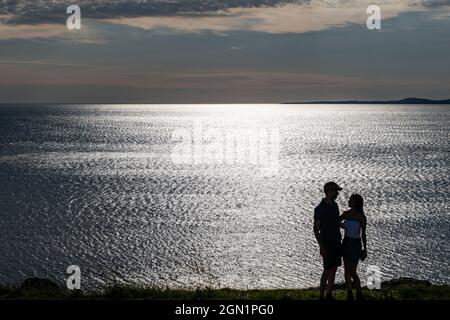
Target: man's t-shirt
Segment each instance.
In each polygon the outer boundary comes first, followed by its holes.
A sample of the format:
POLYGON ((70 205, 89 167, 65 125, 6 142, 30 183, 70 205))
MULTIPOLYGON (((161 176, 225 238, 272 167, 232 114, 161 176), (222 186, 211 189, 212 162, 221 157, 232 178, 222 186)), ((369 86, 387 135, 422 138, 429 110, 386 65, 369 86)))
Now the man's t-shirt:
POLYGON ((339 214, 340 216, 338 205, 334 202, 330 205, 323 199, 319 205, 315 208, 314 213, 314 219, 320 221, 320 229, 321 239, 324 244, 335 244, 341 242, 341 236, 339 224, 339 214))

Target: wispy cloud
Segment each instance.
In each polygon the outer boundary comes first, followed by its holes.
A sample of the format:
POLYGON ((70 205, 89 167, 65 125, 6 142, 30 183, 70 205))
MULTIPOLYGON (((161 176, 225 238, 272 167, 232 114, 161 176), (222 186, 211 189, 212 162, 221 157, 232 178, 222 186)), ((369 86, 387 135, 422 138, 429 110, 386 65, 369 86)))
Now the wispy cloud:
MULTIPOLYGON (((257 70, 238 70, 234 69, 220 70, 186 71, 175 74, 162 72, 131 72, 112 68, 91 70, 87 71, 78 65, 40 61, 0 61, 0 70, 5 74, 9 74, 9 77, 0 78, 0 85, 31 85, 35 84, 55 86, 84 84, 85 85, 122 86, 138 88, 157 88, 171 90, 187 90, 200 89, 229 90, 246 88, 250 90, 262 88, 282 88, 286 90, 294 90, 298 88, 334 88, 355 87, 373 85, 399 85, 398 80, 390 79, 384 79, 378 80, 365 77, 323 73, 267 71, 257 70)), ((402 80, 402 85, 417 85, 424 82, 420 80, 408 79, 410 80, 402 80)))
POLYGON ((50 23, 28 24, 10 24, 0 23, 0 40, 21 39, 37 39, 41 38, 46 39, 50 38, 61 41, 68 41, 89 44, 102 44, 107 42, 99 33, 95 25, 86 20, 83 24, 82 31, 78 32, 69 31, 66 27, 66 23, 50 23))
POLYGON ((64 25, 53 24, 47 23, 35 25, 18 25, 0 24, 0 39, 15 39, 38 38, 50 38, 55 37, 62 36, 67 30, 64 25))
POLYGON ((65 63, 60 63, 47 61, 33 60, 0 60, 0 66, 1 64, 12 65, 40 65, 47 66, 68 67, 78 67, 78 65, 71 64, 65 63))

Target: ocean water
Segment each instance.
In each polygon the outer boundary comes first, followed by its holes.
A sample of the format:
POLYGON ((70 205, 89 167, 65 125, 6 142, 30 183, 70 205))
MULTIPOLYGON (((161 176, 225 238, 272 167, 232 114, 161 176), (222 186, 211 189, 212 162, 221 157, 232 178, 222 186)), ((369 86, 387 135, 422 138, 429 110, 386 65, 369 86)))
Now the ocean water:
MULTIPOLYGON (((450 155, 450 106, 392 105, 1 105, 0 113, 0 284, 14 284, 34 276, 48 278, 64 284, 68 265, 77 265, 81 268, 83 288, 98 288, 115 283, 191 288, 201 286, 247 288, 300 288, 318 285, 321 269, 321 261, 312 230, 313 210, 322 198, 322 185, 329 180, 335 180, 344 188, 337 201, 342 210, 346 207, 348 198, 354 191, 363 195, 368 223, 368 259, 358 267, 364 282, 367 268, 378 265, 382 272, 382 281, 405 275, 440 283, 450 283, 450 186, 449 177, 450 155), (250 143, 228 149, 227 139, 233 135, 250 143), (233 162, 233 149, 236 157, 248 151, 249 158, 233 162), (206 152, 211 140, 215 141, 216 153, 206 152), (177 150, 185 150, 183 161, 175 156, 177 150), (230 150, 231 157, 215 157, 230 150)), ((337 281, 342 281, 343 270, 339 268, 337 281)))

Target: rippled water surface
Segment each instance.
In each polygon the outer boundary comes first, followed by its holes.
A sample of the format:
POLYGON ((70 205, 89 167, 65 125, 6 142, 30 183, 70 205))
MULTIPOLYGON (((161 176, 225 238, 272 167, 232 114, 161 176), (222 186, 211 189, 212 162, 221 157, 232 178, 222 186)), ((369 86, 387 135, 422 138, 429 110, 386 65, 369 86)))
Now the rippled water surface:
POLYGON ((317 285, 321 269, 321 262, 312 231, 313 208, 321 201, 323 183, 333 179, 345 187, 337 202, 343 210, 351 192, 361 193, 367 202, 369 259, 360 266, 363 277, 368 264, 380 266, 384 279, 402 276, 412 276, 440 283, 450 283, 450 237, 449 173, 450 106, 346 105, 284 105, 224 106, 216 105, 88 106, 2 105, 0 111, 0 283, 17 283, 31 276, 46 277, 62 283, 68 264, 81 266, 83 284, 88 287, 98 287, 115 281, 155 286, 188 287, 203 285, 244 288, 305 287, 317 285), (172 155, 177 142, 173 132, 193 132, 199 122, 204 130, 213 128, 224 135, 237 129, 261 129, 279 134, 278 170, 264 175, 260 166, 249 163, 200 163, 184 164, 174 163, 172 155))

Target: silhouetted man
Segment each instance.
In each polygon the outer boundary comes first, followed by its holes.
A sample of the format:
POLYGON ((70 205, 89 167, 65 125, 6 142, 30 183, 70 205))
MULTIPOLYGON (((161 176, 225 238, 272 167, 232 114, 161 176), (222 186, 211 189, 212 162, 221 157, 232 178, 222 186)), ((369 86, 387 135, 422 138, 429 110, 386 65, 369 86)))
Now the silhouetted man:
POLYGON ((335 182, 329 182, 324 185, 325 198, 323 198, 320 204, 314 209, 314 232, 320 248, 320 254, 323 259, 323 266, 324 270, 322 274, 320 285, 320 299, 324 299, 325 288, 327 292, 326 298, 331 300, 334 284, 336 271, 339 266, 341 266, 341 236, 339 222, 339 216, 340 214, 338 206, 335 201, 341 189, 335 182))

